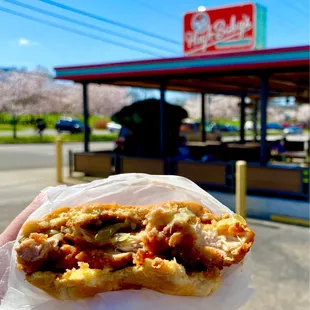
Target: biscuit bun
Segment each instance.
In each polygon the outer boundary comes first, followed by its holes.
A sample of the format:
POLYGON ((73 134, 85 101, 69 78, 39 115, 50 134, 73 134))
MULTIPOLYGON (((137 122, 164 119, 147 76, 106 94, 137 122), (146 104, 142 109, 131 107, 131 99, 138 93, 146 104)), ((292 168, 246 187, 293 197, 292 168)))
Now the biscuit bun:
POLYGON ((71 270, 60 276, 51 272, 37 272, 25 277, 28 282, 41 289, 57 299, 79 299, 93 296, 98 293, 117 290, 146 288, 158 291, 162 293, 173 295, 192 296, 209 296, 220 284, 220 279, 216 274, 213 279, 209 276, 208 278, 204 277, 202 273, 197 273, 190 276, 186 274, 184 267, 174 261, 170 261, 159 259, 146 259, 143 266, 139 266, 129 267, 113 272, 106 270, 90 269, 87 263, 81 263, 80 268, 71 270))

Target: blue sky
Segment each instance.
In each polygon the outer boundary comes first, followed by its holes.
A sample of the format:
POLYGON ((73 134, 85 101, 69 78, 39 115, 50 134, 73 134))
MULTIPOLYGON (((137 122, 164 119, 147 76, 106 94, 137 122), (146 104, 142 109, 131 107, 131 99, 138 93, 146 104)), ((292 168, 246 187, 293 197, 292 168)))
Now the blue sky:
MULTIPOLYGON (((11 66, 26 66, 30 68, 41 65, 51 69, 55 66, 92 63, 99 63, 149 58, 155 57, 84 37, 45 25, 41 25, 0 11, 0 67, 11 66)), ((111 19, 173 39, 180 42, 180 46, 169 45, 160 41, 149 39, 139 34, 133 33, 120 28, 56 8, 36 0, 19 0, 19 1, 86 22, 108 29, 116 31, 141 39, 147 39, 151 43, 156 43, 170 48, 176 51, 175 55, 182 55, 182 17, 184 12, 194 10, 200 6, 213 7, 237 3, 242 3, 242 1, 222 0, 89 0, 56 0, 59 2, 111 19)), ((266 6, 268 11, 267 30, 267 47, 279 47, 309 44, 309 0, 261 0, 256 3, 266 6)), ((63 25, 70 26, 101 37, 126 42, 122 39, 118 39, 89 29, 80 27, 24 9, 0 0, 0 6, 24 13, 63 25)), ((171 54, 153 49, 153 52, 165 56, 174 56, 171 54)))

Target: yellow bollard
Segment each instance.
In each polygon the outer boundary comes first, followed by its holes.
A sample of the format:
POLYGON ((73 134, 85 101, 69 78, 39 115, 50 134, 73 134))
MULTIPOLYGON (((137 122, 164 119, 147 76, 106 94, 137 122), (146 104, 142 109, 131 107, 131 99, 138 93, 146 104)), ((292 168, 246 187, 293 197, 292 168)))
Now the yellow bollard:
POLYGON ((240 215, 244 218, 246 218, 247 214, 246 205, 246 201, 247 181, 247 163, 244 161, 237 161, 236 164, 236 213, 240 215))
POLYGON ((63 183, 63 168, 62 151, 62 146, 63 142, 61 139, 61 137, 57 137, 56 140, 56 179, 57 183, 63 183))

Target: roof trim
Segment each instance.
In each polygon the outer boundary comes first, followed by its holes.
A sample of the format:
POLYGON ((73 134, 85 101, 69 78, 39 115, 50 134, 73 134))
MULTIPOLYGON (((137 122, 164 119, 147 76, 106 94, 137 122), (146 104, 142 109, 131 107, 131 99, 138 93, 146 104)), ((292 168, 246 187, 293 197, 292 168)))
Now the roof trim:
MULTIPOLYGON (((268 65, 268 69, 273 68, 281 68, 288 65, 290 61, 279 61, 281 62, 267 63, 269 62, 255 64, 251 67, 247 64, 237 66, 233 65, 225 65, 225 72, 231 72, 249 69, 265 69, 268 65)), ((98 80, 102 79, 102 81, 111 79, 115 79, 120 78, 120 73, 105 74, 103 79, 101 72, 98 74, 82 74, 71 76, 60 76, 56 78, 59 80, 72 80, 77 81, 98 80)), ((175 69, 169 70, 163 69, 159 70, 145 71, 125 72, 121 74, 121 78, 132 77, 138 77, 143 75, 144 77, 158 75, 164 76, 178 74, 183 73, 184 69, 180 68, 181 69, 175 69)), ((222 66, 215 66, 213 67, 209 67, 204 70, 204 72, 212 73, 224 71, 222 66)), ((186 70, 186 74, 204 73, 200 68, 191 68, 186 70)), ((309 65, 307 60, 300 61, 292 61, 293 65, 297 67, 309 65)))
POLYGON ((102 64, 80 65, 75 66, 55 67, 54 69, 57 71, 72 69, 79 69, 99 67, 110 67, 123 65, 144 64, 150 64, 172 62, 178 62, 187 60, 210 59, 225 58, 237 56, 247 56, 254 55, 269 54, 286 52, 305 51, 309 51, 310 47, 308 44, 304 46, 298 46, 279 48, 266 49, 250 51, 242 52, 223 53, 219 54, 194 56, 189 56, 170 58, 163 58, 147 60, 143 60, 124 62, 117 62, 102 64))
POLYGON ((104 81, 111 79, 120 79, 130 77, 138 77, 142 78, 148 76, 153 76, 184 75, 204 73, 221 72, 225 73, 230 72, 239 72, 243 70, 255 70, 259 69, 268 71, 272 68, 286 68, 309 67, 309 50, 301 50, 272 53, 244 55, 239 53, 237 56, 209 58, 185 58, 181 61, 148 63, 141 64, 135 63, 129 63, 126 65, 112 66, 84 67, 75 69, 67 68, 56 72, 56 79, 79 81, 90 81, 95 79, 104 81))

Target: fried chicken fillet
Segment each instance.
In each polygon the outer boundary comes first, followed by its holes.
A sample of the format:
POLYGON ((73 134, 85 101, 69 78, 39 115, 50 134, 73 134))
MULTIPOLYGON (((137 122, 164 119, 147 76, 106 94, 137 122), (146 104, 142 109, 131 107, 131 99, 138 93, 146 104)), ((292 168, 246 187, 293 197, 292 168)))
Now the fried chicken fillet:
POLYGON ((75 299, 91 297, 98 293, 117 290, 147 288, 167 294, 189 296, 208 296, 221 284, 221 269, 240 263, 250 249, 255 235, 243 218, 235 214, 231 216, 226 214, 219 217, 197 203, 187 202, 171 202, 142 206, 122 206, 115 204, 105 204, 93 203, 75 207, 61 207, 38 220, 25 222, 19 244, 16 248, 17 258, 17 268, 24 271, 28 282, 58 299, 75 299))

